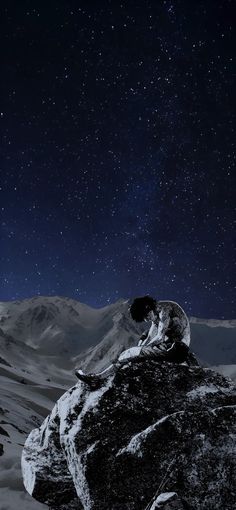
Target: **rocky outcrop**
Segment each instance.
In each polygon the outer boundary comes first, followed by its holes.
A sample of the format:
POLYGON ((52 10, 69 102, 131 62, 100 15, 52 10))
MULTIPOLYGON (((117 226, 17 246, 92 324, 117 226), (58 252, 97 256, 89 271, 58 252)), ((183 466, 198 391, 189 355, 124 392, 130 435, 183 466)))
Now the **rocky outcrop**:
POLYGON ((23 451, 22 466, 25 487, 34 498, 49 505, 50 509, 71 510, 153 510, 161 508, 167 510, 231 510, 236 507, 236 444, 236 399, 235 388, 232 382, 208 369, 150 361, 141 363, 130 363, 107 380, 105 386, 91 393, 83 383, 78 383, 61 397, 51 413, 39 429, 33 430, 27 440, 23 451))

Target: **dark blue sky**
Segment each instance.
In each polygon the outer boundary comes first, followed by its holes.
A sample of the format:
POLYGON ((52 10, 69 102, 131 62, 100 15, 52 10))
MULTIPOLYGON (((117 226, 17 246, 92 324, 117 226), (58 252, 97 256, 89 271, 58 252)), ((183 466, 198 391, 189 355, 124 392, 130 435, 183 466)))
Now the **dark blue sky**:
POLYGON ((1 153, 1 300, 21 299, 37 295, 65 295, 99 308, 122 297, 133 297, 148 293, 159 299, 177 300, 191 315, 220 318, 235 318, 235 250, 233 230, 235 181, 232 174, 235 157, 235 125, 234 121, 235 67, 233 56, 235 41, 233 1, 112 1, 55 1, 47 2, 26 1, 5 3, 1 31, 2 56, 1 129, 3 142, 1 153))

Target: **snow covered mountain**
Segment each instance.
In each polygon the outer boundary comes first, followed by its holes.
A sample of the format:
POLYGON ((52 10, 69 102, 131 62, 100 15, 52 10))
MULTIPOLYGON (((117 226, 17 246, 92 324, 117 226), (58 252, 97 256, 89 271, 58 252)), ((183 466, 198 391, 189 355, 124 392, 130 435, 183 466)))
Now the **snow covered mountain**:
MULTIPOLYGON (((60 395, 76 382, 73 372, 74 367, 80 365, 85 370, 101 370, 119 355, 122 350, 136 344, 137 340, 148 324, 140 325, 133 322, 128 313, 129 301, 124 299, 100 309, 95 309, 71 299, 63 297, 37 297, 20 301, 0 303, 0 375, 1 379, 0 400, 0 492, 1 510, 12 510, 18 507, 25 510, 35 510, 46 507, 34 501, 25 493, 21 479, 20 460, 22 446, 28 433, 45 418, 60 395)), ((223 373, 236 376, 236 321, 220 321, 191 318, 192 349, 206 365, 221 365, 216 368, 223 373)))
POLYGON ((59 297, 35 297, 35 298, 19 301, 0 303, 0 326, 4 332, 10 335, 17 341, 22 341, 29 346, 48 356, 55 355, 55 351, 58 355, 64 355, 68 358, 82 349, 91 345, 95 345, 112 325, 111 311, 113 306, 106 307, 99 310, 95 309, 71 299, 59 297))

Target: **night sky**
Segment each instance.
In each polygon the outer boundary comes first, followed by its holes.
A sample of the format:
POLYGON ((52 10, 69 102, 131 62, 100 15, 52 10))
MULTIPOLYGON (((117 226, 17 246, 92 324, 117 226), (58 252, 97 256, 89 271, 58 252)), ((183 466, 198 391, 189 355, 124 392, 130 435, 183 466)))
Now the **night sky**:
POLYGON ((1 301, 22 299, 39 295, 67 296, 96 307, 104 306, 119 299, 149 294, 159 299, 169 299, 179 302, 190 315, 209 318, 236 318, 235 301, 235 249, 233 231, 235 177, 233 177, 235 130, 234 115, 235 89, 235 63, 233 59, 235 45, 235 2, 227 0, 181 1, 106 0, 92 1, 27 1, 2 3, 1 52, 1 263, 1 301))

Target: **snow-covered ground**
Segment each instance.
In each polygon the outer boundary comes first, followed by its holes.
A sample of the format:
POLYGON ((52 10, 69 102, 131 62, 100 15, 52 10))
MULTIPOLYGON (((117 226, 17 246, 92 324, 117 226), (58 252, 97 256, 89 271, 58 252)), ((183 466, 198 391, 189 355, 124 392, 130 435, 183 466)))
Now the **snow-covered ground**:
POLYGON ((60 377, 59 370, 46 373, 45 366, 43 374, 39 368, 30 369, 26 372, 18 367, 11 368, 0 364, 1 391, 0 392, 0 442, 3 446, 3 454, 0 458, 0 506, 1 510, 12 510, 16 508, 30 510, 36 510, 46 506, 39 504, 27 495, 23 487, 20 463, 22 449, 25 439, 32 429, 39 425, 51 410, 55 402, 74 381, 70 372, 63 371, 60 377), (46 381, 47 377, 50 381, 46 381))

